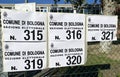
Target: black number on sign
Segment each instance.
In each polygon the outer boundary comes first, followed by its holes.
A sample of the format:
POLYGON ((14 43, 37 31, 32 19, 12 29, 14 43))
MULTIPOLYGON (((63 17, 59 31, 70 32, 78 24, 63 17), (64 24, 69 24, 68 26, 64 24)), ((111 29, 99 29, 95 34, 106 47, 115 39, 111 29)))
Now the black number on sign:
POLYGON ((38 40, 42 40, 43 39, 42 30, 38 30, 37 33, 37 38, 38 40))
POLYGON ((100 38, 103 40, 112 40, 113 38, 113 32, 108 32, 110 31, 107 32, 103 31, 102 33, 103 37, 100 38))
POLYGON ((70 57, 72 56, 68 56, 65 58, 69 61, 65 64, 70 65, 80 64, 82 59, 81 56, 74 56, 70 57))
POLYGON ((32 32, 31 30, 31 35, 33 40, 35 40, 35 30, 33 30, 32 32))
POLYGON ((68 36, 66 36, 66 39, 71 39, 71 32, 72 31, 68 30, 65 32, 68 33, 68 36))
POLYGON ((77 56, 72 56, 73 61, 72 62, 73 65, 77 63, 76 60, 77 62, 76 57, 77 56))
POLYGON ((25 40, 29 40, 30 38, 30 31, 29 30, 25 30, 24 33, 26 33, 26 37, 24 37, 25 40))
POLYGON ((35 69, 35 59, 31 61, 32 66, 33 64, 33 69, 35 69))
POLYGON ((39 68, 39 69, 43 67, 43 63, 42 59, 38 59, 37 62, 37 66, 38 64, 37 68, 39 68))
POLYGON ((27 35, 23 38, 26 40, 42 40, 43 38, 42 30, 36 30, 38 31, 32 30, 33 31, 26 30, 23 32, 27 35))
POLYGON ((72 30, 74 31, 68 30, 66 32, 67 34, 66 39, 70 40, 71 39, 81 39, 82 36, 81 31, 82 30, 76 30, 78 31, 72 30))
POLYGON ((35 59, 31 61, 29 60, 25 60, 26 65, 25 68, 26 69, 39 69, 43 67, 43 60, 42 59, 38 59, 37 62, 35 59), (37 64, 36 65, 36 63, 37 63, 37 64))
POLYGON ((31 65, 30 64, 30 60, 25 60, 26 65, 25 68, 26 69, 30 69, 31 65))

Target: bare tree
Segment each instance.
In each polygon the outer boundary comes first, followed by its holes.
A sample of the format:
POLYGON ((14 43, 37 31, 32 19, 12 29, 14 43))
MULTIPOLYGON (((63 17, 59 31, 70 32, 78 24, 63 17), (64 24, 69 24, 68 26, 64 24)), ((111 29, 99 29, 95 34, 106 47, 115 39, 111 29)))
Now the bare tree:
MULTIPOLYGON (((101 0, 101 4, 102 10, 103 15, 115 15, 116 7, 119 2, 120 4, 120 0, 101 0)), ((100 51, 104 52, 108 52, 112 49, 111 48, 112 41, 107 41, 109 42, 101 42, 100 44, 101 46, 100 51)))

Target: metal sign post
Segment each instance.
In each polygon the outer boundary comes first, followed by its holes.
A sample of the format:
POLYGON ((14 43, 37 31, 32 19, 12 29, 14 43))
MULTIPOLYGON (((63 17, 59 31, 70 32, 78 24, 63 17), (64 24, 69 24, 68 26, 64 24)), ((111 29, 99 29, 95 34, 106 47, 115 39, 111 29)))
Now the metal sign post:
MULTIPOLYGON (((8 77, 8 72, 2 72, 3 70, 3 57, 2 52, 3 54, 2 45, 2 41, 0 41, 0 77, 8 77)), ((0 40, 2 40, 2 30, 1 27, 2 29, 1 25, 2 26, 0 21, 0 40)))

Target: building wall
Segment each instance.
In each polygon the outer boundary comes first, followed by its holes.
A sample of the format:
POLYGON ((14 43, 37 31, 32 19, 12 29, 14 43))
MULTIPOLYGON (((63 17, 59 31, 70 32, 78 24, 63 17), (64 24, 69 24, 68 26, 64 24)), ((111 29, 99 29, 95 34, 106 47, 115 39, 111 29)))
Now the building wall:
MULTIPOLYGON (((60 4, 56 5, 46 4, 36 4, 36 11, 41 12, 60 12, 69 13, 73 13, 74 11, 74 7, 70 4, 60 4)), ((81 6, 81 9, 77 10, 77 13, 81 13, 90 14, 101 14, 101 6, 98 4, 94 5, 91 4, 87 5, 81 6)), ((0 4, 1 7, 5 9, 14 9, 15 7, 15 5, 13 4, 0 4)))

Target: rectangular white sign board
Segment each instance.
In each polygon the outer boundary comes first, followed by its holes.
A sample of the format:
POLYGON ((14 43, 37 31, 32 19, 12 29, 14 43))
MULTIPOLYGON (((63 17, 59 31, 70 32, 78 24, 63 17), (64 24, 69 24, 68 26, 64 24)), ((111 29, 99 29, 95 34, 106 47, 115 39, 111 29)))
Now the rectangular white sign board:
POLYGON ((85 45, 86 47, 85 32, 85 15, 83 14, 76 14, 60 13, 49 13, 48 16, 48 20, 49 20, 48 24, 49 24, 48 30, 49 40, 49 66, 50 68, 57 67, 73 66, 78 65, 83 65, 85 63, 86 59, 86 52, 85 45))
POLYGON ((9 10, 1 10, 1 14, 2 32, 2 40, 3 58, 3 70, 4 72, 21 71, 34 70, 38 70, 46 68, 46 60, 47 46, 46 35, 47 31, 46 33, 47 21, 47 14, 45 13, 38 13, 28 12, 24 12, 9 10))
POLYGON ((27 11, 35 12, 36 10, 36 3, 22 3, 20 4, 15 4, 15 9, 18 10, 26 12, 27 11))
POLYGON ((88 32, 87 37, 87 41, 91 42, 96 41, 110 41, 117 40, 117 35, 116 37, 117 31, 117 16, 111 16, 97 15, 87 15, 87 18, 86 22, 87 20, 87 25, 86 25, 88 29, 86 30, 88 30, 87 34, 88 32))

